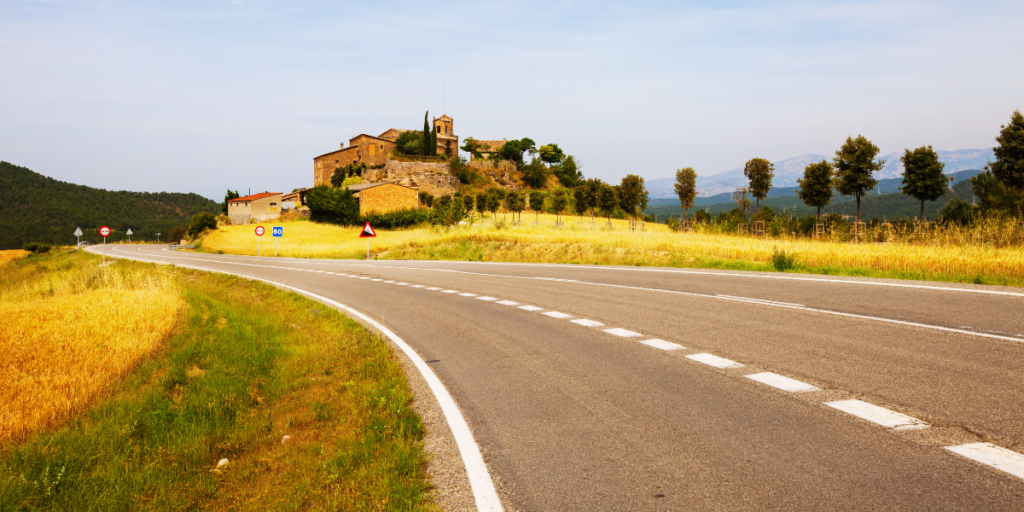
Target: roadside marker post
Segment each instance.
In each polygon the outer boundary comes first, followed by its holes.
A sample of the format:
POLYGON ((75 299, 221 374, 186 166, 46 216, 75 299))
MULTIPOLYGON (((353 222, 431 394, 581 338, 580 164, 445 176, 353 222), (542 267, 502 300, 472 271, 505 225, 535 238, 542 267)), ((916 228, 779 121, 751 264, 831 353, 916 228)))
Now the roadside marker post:
POLYGON ((131 235, 133 234, 131 229, 130 228, 126 231, 126 235, 128 235, 129 239, 129 244, 131 244, 131 235))
POLYGON ((278 254, 278 241, 283 235, 283 227, 278 226, 276 227, 272 227, 272 235, 275 241, 275 258, 278 254))
POLYGON ((367 246, 367 255, 366 259, 369 260, 369 239, 375 237, 376 237, 376 233, 369 222, 366 222, 362 231, 359 236, 362 238, 366 238, 367 246))
POLYGON ((77 227, 74 233, 74 236, 76 236, 76 246, 80 246, 80 235, 81 237, 83 233, 80 228, 81 227, 77 227))
POLYGON ((255 229, 255 233, 258 238, 257 239, 257 256, 261 255, 260 254, 260 241, 265 232, 265 229, 261 226, 257 226, 255 229))
POLYGON ((105 264, 105 253, 106 255, 105 246, 106 238, 110 235, 111 229, 107 226, 103 226, 99 229, 99 233, 103 238, 103 242, 104 246, 103 251, 103 256, 102 263, 105 264))

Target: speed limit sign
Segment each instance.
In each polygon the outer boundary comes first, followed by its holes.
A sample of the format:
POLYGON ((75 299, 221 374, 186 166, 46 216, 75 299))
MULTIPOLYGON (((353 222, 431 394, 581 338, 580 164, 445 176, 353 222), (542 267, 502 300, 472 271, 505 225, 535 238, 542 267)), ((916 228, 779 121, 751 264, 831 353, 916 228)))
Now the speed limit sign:
POLYGON ((104 238, 109 236, 111 232, 111 229, 107 226, 102 226, 99 230, 99 234, 104 238))
POLYGON ((265 228, 263 226, 259 226, 255 228, 255 234, 258 236, 263 236, 265 232, 265 228))

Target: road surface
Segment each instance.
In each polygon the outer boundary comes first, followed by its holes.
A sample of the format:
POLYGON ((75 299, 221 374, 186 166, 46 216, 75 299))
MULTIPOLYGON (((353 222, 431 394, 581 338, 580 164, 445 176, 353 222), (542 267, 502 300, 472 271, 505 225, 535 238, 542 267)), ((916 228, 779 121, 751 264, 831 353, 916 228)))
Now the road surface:
POLYGON ((353 307, 396 333, 428 363, 458 405, 485 455, 489 472, 501 483, 506 509, 535 510, 1024 510, 1024 353, 1024 289, 782 274, 652 268, 419 261, 314 260, 172 252, 164 246, 110 246, 108 255, 175 264, 260 278, 301 289, 353 307))

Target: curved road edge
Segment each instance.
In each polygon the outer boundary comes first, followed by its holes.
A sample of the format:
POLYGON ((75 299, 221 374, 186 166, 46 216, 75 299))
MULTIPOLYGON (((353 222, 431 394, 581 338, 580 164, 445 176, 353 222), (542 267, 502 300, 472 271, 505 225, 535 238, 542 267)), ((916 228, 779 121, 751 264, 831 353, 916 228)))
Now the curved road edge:
MULTIPOLYGON (((503 508, 492 479, 479 447, 461 411, 444 385, 419 354, 395 333, 382 324, 359 311, 333 300, 300 288, 261 278, 189 265, 171 264, 175 266, 208 272, 214 272, 267 283, 277 287, 295 292, 354 316, 370 327, 386 337, 405 354, 421 374, 439 404, 458 447, 466 470, 476 505, 478 511, 489 511, 502 512, 503 508)), ((163 264, 167 263, 122 254, 115 257, 152 263, 163 264)), ((88 251, 96 255, 90 246, 88 251)))

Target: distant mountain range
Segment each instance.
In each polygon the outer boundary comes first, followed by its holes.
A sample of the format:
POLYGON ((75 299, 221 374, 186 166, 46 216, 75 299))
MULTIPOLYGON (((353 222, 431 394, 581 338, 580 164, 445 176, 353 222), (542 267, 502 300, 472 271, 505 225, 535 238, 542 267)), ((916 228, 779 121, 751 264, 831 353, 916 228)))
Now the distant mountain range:
MULTIPOLYGON (((951 151, 937 151, 940 159, 945 165, 945 173, 952 174, 960 171, 982 169, 986 163, 994 159, 994 152, 990 149, 966 149, 951 151)), ((730 193, 739 187, 748 186, 748 180, 743 174, 742 168, 739 168, 707 176, 697 176, 698 197, 707 197, 725 193, 730 193)), ((808 164, 826 159, 831 161, 832 157, 818 154, 807 154, 774 162, 775 176, 772 183, 776 187, 797 187, 797 179, 802 178, 804 169, 808 164)), ((904 169, 900 160, 902 151, 879 157, 886 161, 885 167, 875 175, 878 180, 900 178, 904 169)), ((651 198, 676 198, 674 190, 675 177, 650 180, 646 185, 651 198)))

